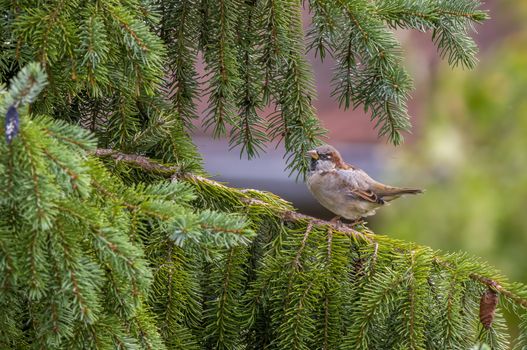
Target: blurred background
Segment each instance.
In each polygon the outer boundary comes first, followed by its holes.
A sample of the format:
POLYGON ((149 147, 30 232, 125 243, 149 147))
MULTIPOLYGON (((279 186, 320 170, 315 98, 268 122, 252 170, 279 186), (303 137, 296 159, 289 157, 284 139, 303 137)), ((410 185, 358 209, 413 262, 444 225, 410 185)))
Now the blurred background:
MULTIPOLYGON (((327 141, 339 149, 347 162, 363 168, 378 180, 394 185, 426 188, 425 195, 404 198, 381 210, 370 220, 370 227, 377 233, 416 242, 447 251, 465 251, 481 257, 500 269, 513 280, 527 282, 527 199, 527 1, 509 0, 488 0, 483 7, 489 10, 492 19, 477 27, 476 39, 480 47, 480 63, 473 72, 449 67, 438 55, 429 34, 401 31, 397 33, 405 48, 406 65, 415 80, 415 90, 409 105, 414 127, 404 146, 396 147, 378 139, 368 116, 360 110, 342 111, 330 96, 333 61, 328 60, 323 63, 310 56, 314 69, 319 97, 315 104, 320 118, 329 132, 327 141)), ((224 181, 235 187, 248 187, 274 192, 291 201, 301 212, 324 218, 332 216, 313 199, 303 183, 297 182, 284 171, 283 149, 271 147, 259 158, 251 160, 240 158, 238 150, 229 151, 226 140, 214 140, 201 130, 195 133, 195 141, 203 154, 207 171, 217 180, 224 181)))

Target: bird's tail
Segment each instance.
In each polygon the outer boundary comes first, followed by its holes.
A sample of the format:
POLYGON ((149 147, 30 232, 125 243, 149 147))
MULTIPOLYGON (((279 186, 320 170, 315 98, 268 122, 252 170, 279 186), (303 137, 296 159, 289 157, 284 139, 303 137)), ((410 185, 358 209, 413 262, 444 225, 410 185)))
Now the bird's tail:
POLYGON ((378 193, 382 199, 386 201, 390 201, 399 197, 406 194, 413 194, 411 195, 419 194, 424 192, 424 190, 411 188, 405 188, 389 187, 385 189, 384 193, 378 193))
POLYGON ((399 191, 396 191, 400 194, 419 194, 425 192, 421 189, 407 188, 400 188, 399 191))

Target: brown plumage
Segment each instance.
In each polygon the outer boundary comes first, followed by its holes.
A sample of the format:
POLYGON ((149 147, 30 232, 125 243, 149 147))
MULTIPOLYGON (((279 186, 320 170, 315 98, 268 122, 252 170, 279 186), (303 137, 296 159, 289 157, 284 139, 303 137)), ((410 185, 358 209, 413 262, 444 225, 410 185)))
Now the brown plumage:
POLYGON ((375 214, 376 209, 405 194, 414 194, 423 193, 421 189, 407 188, 401 188, 385 185, 373 179, 361 169, 344 162, 339 152, 333 146, 325 145, 308 152, 311 162, 307 180, 307 186, 316 199, 325 207, 337 215, 350 220, 354 220, 375 214))

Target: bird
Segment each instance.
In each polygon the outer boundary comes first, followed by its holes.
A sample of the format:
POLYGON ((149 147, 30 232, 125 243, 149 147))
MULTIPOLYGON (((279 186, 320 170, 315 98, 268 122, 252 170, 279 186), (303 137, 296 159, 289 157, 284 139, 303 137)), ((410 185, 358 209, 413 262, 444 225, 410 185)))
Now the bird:
POLYGON ((307 152, 310 159, 310 163, 306 180, 307 187, 320 204, 337 215, 332 221, 339 221, 341 217, 354 222, 360 222, 366 217, 374 215, 377 209, 386 205, 391 201, 405 194, 416 194, 423 193, 423 190, 415 188, 401 188, 385 185, 371 178, 364 170, 344 162, 339 152, 333 146, 325 144, 307 152))

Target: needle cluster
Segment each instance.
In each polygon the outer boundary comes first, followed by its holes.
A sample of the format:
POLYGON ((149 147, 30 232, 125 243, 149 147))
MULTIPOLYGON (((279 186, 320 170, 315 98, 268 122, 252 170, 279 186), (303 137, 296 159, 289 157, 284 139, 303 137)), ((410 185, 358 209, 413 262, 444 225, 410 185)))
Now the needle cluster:
POLYGON ((342 227, 295 212, 289 203, 268 192, 231 188, 207 178, 201 167, 200 155, 190 139, 198 98, 208 98, 208 107, 202 121, 217 136, 228 136, 232 145, 251 157, 263 150, 268 140, 283 140, 290 171, 301 174, 306 167, 304 152, 315 146, 323 132, 311 102, 316 98, 313 78, 304 50, 315 49, 319 58, 335 57, 334 95, 344 108, 360 105, 371 111, 381 133, 398 144, 409 124, 405 105, 411 86, 393 30, 399 27, 431 32, 441 54, 453 65, 474 66, 475 47, 468 34, 472 24, 487 18, 475 0, 313 0, 303 2, 312 19, 305 32, 301 2, 294 0, 216 0, 0 1, 0 348, 5 349, 394 349, 466 349, 477 343, 486 343, 494 349, 507 349, 510 334, 503 319, 503 309, 522 318, 516 346, 525 346, 527 330, 527 287, 509 282, 493 268, 462 253, 452 254, 370 233, 367 228, 342 227), (492 295, 492 300, 478 310, 483 295, 492 295), (199 78, 197 66, 203 60, 205 75, 199 78), (261 112, 268 107, 275 111, 268 116, 261 112))

